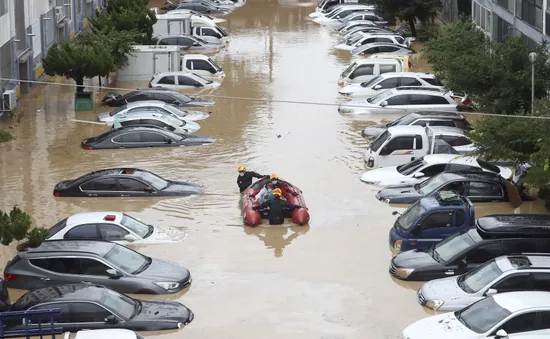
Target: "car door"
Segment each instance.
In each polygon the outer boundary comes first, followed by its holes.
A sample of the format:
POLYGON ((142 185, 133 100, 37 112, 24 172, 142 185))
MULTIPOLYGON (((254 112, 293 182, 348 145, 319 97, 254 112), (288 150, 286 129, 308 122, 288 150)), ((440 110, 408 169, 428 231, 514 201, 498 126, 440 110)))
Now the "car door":
POLYGON ((458 105, 454 102, 449 102, 445 97, 441 96, 429 95, 429 98, 430 106, 432 110, 453 111, 457 111, 458 109, 458 105))
POLYGON ((424 94, 411 94, 409 105, 411 109, 420 110, 434 110, 434 107, 431 102, 431 96, 424 94))
POLYGON ((400 136, 396 137, 391 140, 380 150, 379 155, 377 162, 379 165, 379 167, 396 166, 407 163, 411 160, 411 157, 414 153, 414 136, 400 136))
POLYGON ((204 36, 214 37, 218 39, 222 39, 223 37, 217 32, 213 29, 213 28, 203 27, 201 29, 201 35, 204 36))
POLYGON ((398 94, 391 97, 386 100, 386 105, 387 106, 383 107, 385 111, 390 111, 387 113, 407 113, 407 107, 409 106, 410 96, 411 95, 405 94, 398 94))
POLYGON ((203 85, 197 81, 188 76, 181 75, 177 77, 178 81, 178 86, 193 87, 203 87, 203 85))
POLYGON ((84 329, 104 329, 112 327, 114 326, 105 321, 107 317, 113 315, 112 313, 96 303, 83 301, 81 302, 71 302, 70 305, 71 323, 75 330, 84 329))
POLYGON ((164 76, 159 79, 155 87, 160 87, 172 89, 177 89, 177 85, 176 83, 175 76, 171 75, 166 75, 168 76, 164 76))
POLYGON ((112 148, 130 148, 141 147, 141 140, 139 134, 139 132, 135 131, 129 131, 127 132, 119 135, 111 139, 111 141, 114 147, 112 148))
POLYGON ((140 136, 142 143, 143 147, 159 147, 176 146, 173 142, 173 140, 158 132, 154 132, 150 131, 152 132, 140 132, 140 136))
MULTIPOLYGON (((502 293, 518 291, 526 291, 531 290, 532 283, 530 274, 523 272, 515 272, 503 277, 499 280, 495 282, 490 286, 488 287, 487 291, 490 289, 496 290, 496 293, 502 293)), ((484 293, 487 295, 487 292, 484 293)))
POLYGON ((38 258, 33 258, 29 259, 29 263, 36 268, 36 272, 41 275, 40 279, 42 283, 42 287, 53 286, 65 284, 81 283, 82 281, 79 275, 80 267, 79 259, 75 257, 57 256, 59 257, 50 256, 52 257, 38 258))
POLYGON ((128 237, 135 237, 129 231, 116 224, 99 224, 98 227, 100 235, 100 240, 110 241, 120 243, 125 243, 132 240, 126 238, 128 237))
POLYGON ((453 210, 437 210, 427 215, 416 225, 412 231, 414 238, 410 241, 416 241, 419 248, 427 247, 428 244, 435 243, 444 238, 454 233, 453 220, 453 210))
POLYGON ((347 77, 354 82, 361 82, 366 81, 370 79, 374 76, 374 64, 364 64, 357 66, 353 72, 347 77))
MULTIPOLYGON (((57 313, 54 318, 54 323, 56 327, 62 327, 66 331, 74 331, 78 329, 72 325, 70 317, 70 310, 69 303, 61 302, 50 302, 46 303, 42 303, 34 306, 27 310, 42 310, 59 309, 61 313, 57 313)), ((42 315, 43 316, 28 316, 29 324, 31 328, 35 328, 39 326, 38 325, 40 322, 42 329, 48 326, 50 322, 50 317, 42 315)))
POLYGON ((91 257, 85 258, 78 258, 79 264, 79 270, 74 275, 74 283, 87 283, 103 285, 122 293, 130 293, 135 292, 135 289, 131 288, 133 278, 128 276, 123 272, 95 258, 91 257), (119 272, 121 276, 116 278, 107 273, 107 270, 113 270, 119 272))
POLYGON ((217 72, 211 64, 204 60, 192 60, 191 62, 191 66, 192 72, 202 77, 206 78, 210 78, 217 72))
POLYGON ((381 92, 385 91, 389 89, 395 88, 399 86, 399 78, 396 77, 392 78, 385 79, 373 85, 372 86, 371 88, 373 92, 368 94, 373 96, 381 92))
POLYGON ((495 202, 506 201, 503 187, 498 183, 479 181, 471 181, 468 186, 468 191, 467 189, 466 194, 472 202, 495 202))
MULTIPOLYGON (((157 193, 152 187, 141 181, 133 178, 119 178, 119 188, 121 192, 121 196, 143 196, 157 193)), ((147 133, 149 132, 144 132, 147 133)))
POLYGON ((87 196, 91 197, 95 197, 106 196, 104 197, 113 196, 119 196, 118 188, 117 187, 116 178, 112 177, 107 177, 105 178, 101 178, 89 181, 81 185, 80 186, 80 190, 87 196))
POLYGON ((97 226, 97 224, 93 223, 87 223, 89 224, 84 224, 76 226, 72 228, 64 234, 64 239, 85 239, 94 240, 99 239, 99 232, 97 226))
POLYGON ((498 330, 503 329, 508 335, 513 334, 527 332, 531 331, 535 329, 537 316, 537 311, 527 311, 527 312, 513 316, 509 318, 494 331, 490 334, 495 335, 498 330))

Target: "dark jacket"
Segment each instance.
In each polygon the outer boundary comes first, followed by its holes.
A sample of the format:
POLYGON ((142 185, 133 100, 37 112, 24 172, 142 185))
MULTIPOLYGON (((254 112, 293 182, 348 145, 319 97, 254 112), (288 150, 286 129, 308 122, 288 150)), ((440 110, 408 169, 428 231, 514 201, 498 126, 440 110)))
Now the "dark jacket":
POLYGON ((272 225, 279 225, 283 223, 284 219, 288 212, 301 207, 298 205, 290 205, 287 201, 283 200, 279 197, 274 197, 274 199, 265 202, 254 208, 255 209, 263 209, 269 206, 269 223, 272 225))
POLYGON ((238 175, 237 182, 238 185, 241 193, 248 187, 252 184, 253 177, 254 178, 260 178, 264 177, 264 176, 252 171, 246 171, 243 176, 238 175))

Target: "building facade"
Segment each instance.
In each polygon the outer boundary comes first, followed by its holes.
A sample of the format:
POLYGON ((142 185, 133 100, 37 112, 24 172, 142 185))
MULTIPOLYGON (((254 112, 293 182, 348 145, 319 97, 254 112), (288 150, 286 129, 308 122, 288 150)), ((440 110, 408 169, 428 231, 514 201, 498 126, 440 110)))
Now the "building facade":
POLYGON ((539 44, 543 41, 550 41, 550 0, 472 0, 472 18, 476 23, 492 41, 503 42, 507 35, 521 36, 529 47, 539 44))
POLYGON ((74 39, 85 30, 87 23, 86 17, 93 15, 97 9, 101 9, 104 0, 0 0, 0 95, 0 111, 9 111, 11 103, 7 103, 6 91, 14 91, 17 100, 21 94, 30 91, 31 84, 16 80, 39 80, 43 74, 42 64, 41 60, 51 46, 55 43, 74 39))

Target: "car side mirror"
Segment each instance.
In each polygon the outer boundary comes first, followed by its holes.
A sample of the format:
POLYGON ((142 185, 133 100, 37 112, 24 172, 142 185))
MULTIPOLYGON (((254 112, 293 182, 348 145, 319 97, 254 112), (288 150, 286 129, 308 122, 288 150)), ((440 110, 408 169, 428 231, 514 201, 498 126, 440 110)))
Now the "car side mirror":
POLYGON ((105 323, 111 324, 115 324, 119 321, 117 319, 114 315, 108 315, 110 316, 107 316, 104 320, 105 323))
POLYGON ((374 90, 378 90, 382 88, 382 86, 378 84, 373 87, 374 90))
POLYGON ((182 104, 178 101, 178 100, 174 100, 172 103, 172 104, 178 106, 182 104))
POLYGON ((173 143, 173 140, 170 138, 165 138, 165 143, 169 144, 173 143))
POLYGON ((388 102, 386 101, 384 101, 379 104, 381 105, 379 106, 384 107, 388 105, 388 102))
POLYGON ((417 172, 412 176, 415 178, 419 178, 424 177, 424 173, 422 172, 417 172))
POLYGON ((490 288, 490 290, 489 288, 485 294, 487 296, 491 296, 496 294, 499 292, 496 289, 492 288, 490 288))
POLYGON ((199 46, 201 45, 197 42, 193 42, 192 45, 193 46, 199 46))
POLYGON ((121 273, 113 269, 107 269, 106 271, 107 275, 111 278, 116 279, 120 278, 122 275, 121 273))
POLYGON ((133 242, 139 239, 136 238, 136 237, 130 234, 128 234, 124 236, 124 240, 128 241, 129 242, 133 242))
POLYGON ((399 212, 395 211, 393 211, 392 214, 394 216, 399 214, 399 212))
POLYGON ((496 332, 496 334, 495 339, 497 339, 508 338, 508 334, 507 333, 504 329, 501 329, 496 332))

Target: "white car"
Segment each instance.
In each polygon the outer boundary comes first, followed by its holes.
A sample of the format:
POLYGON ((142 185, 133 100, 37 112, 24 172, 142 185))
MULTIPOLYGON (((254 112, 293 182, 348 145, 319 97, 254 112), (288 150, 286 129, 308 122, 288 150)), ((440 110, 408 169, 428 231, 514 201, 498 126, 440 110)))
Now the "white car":
POLYGON ((337 30, 340 36, 344 36, 348 34, 353 31, 363 28, 368 28, 366 27, 375 28, 381 28, 372 22, 367 20, 356 20, 354 21, 348 22, 347 24, 343 26, 338 29, 337 30))
POLYGON ((219 87, 221 83, 208 80, 196 74, 191 73, 187 72, 162 72, 155 74, 149 83, 149 88, 157 87, 161 87, 166 88, 177 90, 188 89, 215 89, 219 87))
POLYGON ((196 121, 205 119, 209 117, 209 113, 199 111, 181 110, 173 106, 161 101, 151 100, 146 101, 138 101, 129 103, 119 107, 109 112, 103 112, 98 115, 98 121, 103 122, 109 125, 113 124, 116 115, 121 114, 128 115, 128 114, 149 112, 152 113, 168 114, 184 121, 196 121))
POLYGON ((313 21, 319 24, 324 25, 328 25, 332 23, 339 24, 341 23, 338 20, 346 17, 354 12, 356 12, 368 10, 372 10, 371 6, 361 5, 350 5, 339 8, 332 12, 327 14, 326 16, 322 16, 316 17, 313 21))
POLYGON ((181 232, 168 233, 151 225, 148 225, 126 214, 118 212, 89 212, 76 214, 60 221, 49 229, 49 236, 46 240, 73 239, 96 239, 111 241, 122 245, 135 244, 147 244, 170 243, 177 241, 182 240, 185 234, 181 232))
POLYGON ((346 43, 342 43, 334 46, 335 49, 350 51, 362 45, 367 44, 378 42, 385 42, 394 44, 406 47, 410 47, 410 39, 401 37, 401 35, 392 33, 384 32, 380 32, 374 33, 370 32, 368 33, 358 33, 352 36, 347 39, 346 43))
POLYGON ((394 88, 407 86, 422 87, 434 87, 444 91, 445 87, 444 84, 432 74, 416 72, 392 72, 378 75, 378 76, 367 81, 359 83, 353 83, 338 90, 339 94, 351 97, 372 97, 386 90, 394 88))
POLYGON ((494 339, 521 338, 525 335, 548 333, 550 322, 546 318, 550 312, 550 292, 510 292, 487 297, 456 312, 437 315, 420 320, 412 324, 403 330, 403 338, 408 339, 468 339, 489 338, 494 339))
MULTIPOLYGON (((355 26, 351 29, 340 34, 340 38, 344 38, 342 39, 347 40, 353 37, 358 36, 359 33, 374 33, 376 32, 390 34, 397 34, 397 33, 387 28, 384 28, 379 26, 374 23, 373 22, 371 26, 366 24, 355 26)), ((353 23, 357 21, 355 21, 350 22, 353 23)), ((371 21, 367 21, 365 22, 369 22, 371 21)))
POLYGON ((493 165, 485 161, 471 157, 463 157, 459 155, 451 154, 433 154, 426 155, 403 165, 379 168, 368 171, 361 175, 360 180, 366 183, 383 186, 419 183, 446 170, 478 170, 500 174, 505 179, 509 179, 512 174, 511 169, 493 165))
POLYGON ((81 330, 77 332, 72 337, 70 332, 66 332, 64 335, 64 339, 143 339, 145 338, 138 333, 128 329, 96 329, 94 330, 81 330))

